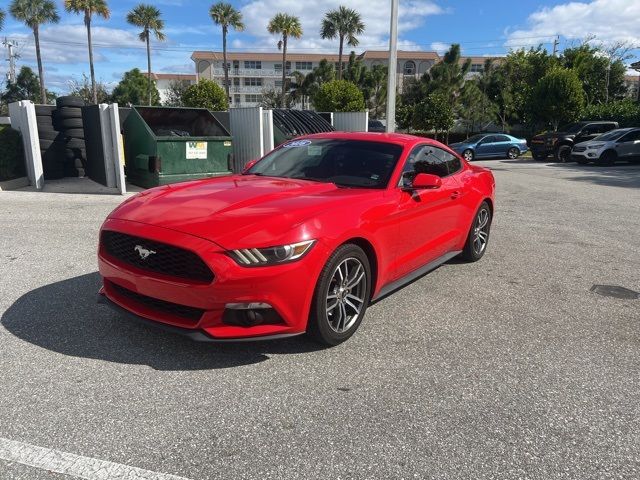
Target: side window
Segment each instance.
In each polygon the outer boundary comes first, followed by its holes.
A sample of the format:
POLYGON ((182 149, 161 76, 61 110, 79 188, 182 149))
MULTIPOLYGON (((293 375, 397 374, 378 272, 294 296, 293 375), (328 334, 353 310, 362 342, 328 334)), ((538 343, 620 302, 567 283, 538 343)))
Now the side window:
POLYGON ((621 143, 628 142, 632 142, 638 140, 640 140, 640 130, 636 130, 638 131, 633 131, 625 135, 619 139, 620 144, 621 143))
POLYGON ((496 136, 494 135, 490 136, 488 136, 483 139, 482 142, 483 144, 487 144, 494 143, 498 141, 496 136))
POLYGON ((496 136, 495 137, 497 142, 509 142, 511 141, 508 136, 502 135, 498 135, 496 136))
POLYGON ((403 168, 402 181, 404 185, 410 184, 418 173, 424 173, 436 175, 440 177, 445 177, 457 172, 461 169, 461 161, 456 156, 437 147, 428 145, 417 147, 411 152, 403 168))

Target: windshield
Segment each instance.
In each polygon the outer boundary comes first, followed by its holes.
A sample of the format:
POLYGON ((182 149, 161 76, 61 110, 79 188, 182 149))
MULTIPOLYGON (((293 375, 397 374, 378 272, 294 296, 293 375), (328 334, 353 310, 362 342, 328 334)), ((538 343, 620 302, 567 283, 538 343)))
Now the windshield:
POLYGON ((369 188, 384 188, 388 183, 395 166, 402 152, 402 146, 389 143, 335 139, 302 139, 288 142, 266 156, 245 173, 249 174, 335 183, 339 186, 369 188))
POLYGON ((482 134, 478 134, 468 138, 468 139, 462 142, 463 143, 475 143, 479 141, 485 137, 487 135, 482 134))
POLYGON ((559 132, 570 133, 578 133, 584 125, 583 123, 575 123, 573 124, 569 124, 562 127, 558 130, 559 132))
POLYGON ((627 130, 613 130, 608 132, 607 132, 596 137, 592 140, 604 141, 615 140, 621 137, 629 131, 627 130))

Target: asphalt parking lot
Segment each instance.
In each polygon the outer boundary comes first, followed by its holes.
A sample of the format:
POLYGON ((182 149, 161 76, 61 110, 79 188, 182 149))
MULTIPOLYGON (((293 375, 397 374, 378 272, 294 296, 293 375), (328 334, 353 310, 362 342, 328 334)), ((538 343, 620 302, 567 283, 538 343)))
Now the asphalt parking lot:
POLYGON ((191 479, 243 478, 632 479, 640 478, 640 301, 602 296, 590 291, 594 284, 616 285, 640 292, 640 166, 621 165, 607 168, 497 160, 478 162, 493 169, 497 180, 497 208, 488 253, 480 262, 471 265, 452 261, 371 307, 356 336, 334 349, 321 349, 304 339, 231 345, 200 344, 125 321, 95 301, 99 284, 95 256, 98 225, 121 197, 0 191, 0 479, 108 478, 89 475, 92 460, 108 468, 138 467, 117 478, 191 479), (42 456, 28 446, 50 448, 51 466, 64 452, 81 458, 73 476, 48 472, 42 456), (27 446, 22 461, 16 452, 22 444, 27 446))

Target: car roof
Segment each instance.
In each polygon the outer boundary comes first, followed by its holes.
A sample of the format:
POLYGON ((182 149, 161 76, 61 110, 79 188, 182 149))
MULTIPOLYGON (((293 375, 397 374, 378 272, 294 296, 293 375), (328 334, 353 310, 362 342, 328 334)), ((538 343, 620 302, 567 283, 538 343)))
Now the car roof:
POLYGON ((297 138, 314 139, 335 139, 346 140, 369 141, 399 144, 406 147, 410 147, 420 143, 430 144, 439 146, 443 144, 430 138, 398 133, 370 132, 342 132, 336 131, 334 132, 327 132, 302 136, 297 138))

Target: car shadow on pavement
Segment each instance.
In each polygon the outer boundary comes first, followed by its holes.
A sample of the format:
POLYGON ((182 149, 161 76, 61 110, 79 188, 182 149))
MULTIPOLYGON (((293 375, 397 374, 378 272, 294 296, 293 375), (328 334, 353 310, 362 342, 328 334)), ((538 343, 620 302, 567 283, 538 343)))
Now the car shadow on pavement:
MULTIPOLYGON (((566 163, 558 163, 546 161, 526 160, 503 160, 499 163, 506 164, 538 164, 547 167, 570 173, 575 173, 577 176, 563 177, 564 179, 579 182, 607 186, 613 186, 629 188, 640 188, 640 165, 632 163, 620 162, 610 166, 598 166, 593 164, 581 165, 572 162, 566 163)), ((500 170, 495 168, 489 167, 495 170, 500 170)))
POLYGON ((108 306, 97 303, 97 292, 100 286, 100 276, 95 272, 54 283, 32 290, 15 301, 3 314, 0 321, 5 328, 18 338, 43 348, 71 356, 97 359, 116 363, 148 365, 156 370, 199 370, 225 368, 258 363, 269 359, 269 354, 297 354, 319 350, 324 348, 302 336, 283 340, 224 344, 216 343, 200 343, 122 318, 108 306))
POLYGON ((631 188, 640 188, 640 165, 629 163, 619 163, 609 166, 598 166, 593 164, 581 165, 574 163, 555 163, 548 165, 552 167, 580 175, 571 177, 564 177, 570 180, 585 183, 590 183, 598 185, 631 188))

